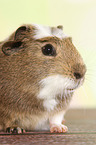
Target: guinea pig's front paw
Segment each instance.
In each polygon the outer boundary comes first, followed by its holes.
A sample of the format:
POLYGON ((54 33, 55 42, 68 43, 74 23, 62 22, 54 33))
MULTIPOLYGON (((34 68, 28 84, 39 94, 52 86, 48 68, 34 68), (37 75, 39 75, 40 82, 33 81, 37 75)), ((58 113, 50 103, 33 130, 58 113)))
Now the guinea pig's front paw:
POLYGON ((50 127, 50 132, 52 133, 56 132, 54 133, 64 133, 68 131, 68 130, 67 126, 66 126, 62 124, 51 124, 50 127))
POLYGON ((13 133, 21 134, 19 133, 25 133, 26 131, 25 130, 18 127, 8 127, 6 130, 6 132, 14 134, 13 133))

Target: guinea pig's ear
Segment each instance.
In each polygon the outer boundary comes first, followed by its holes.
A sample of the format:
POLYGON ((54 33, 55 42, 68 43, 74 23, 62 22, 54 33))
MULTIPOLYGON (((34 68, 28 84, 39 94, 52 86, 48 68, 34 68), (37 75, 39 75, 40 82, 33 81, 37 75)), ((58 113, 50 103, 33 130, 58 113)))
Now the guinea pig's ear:
POLYGON ((22 40, 24 37, 25 39, 25 37, 30 31, 31 30, 29 26, 25 25, 20 27, 16 30, 14 38, 15 41, 22 40))
POLYGON ((58 25, 57 28, 63 30, 63 26, 62 25, 58 25))
POLYGON ((22 43, 21 41, 7 41, 9 42, 5 42, 2 47, 2 51, 5 55, 10 56, 12 54, 13 54, 22 48, 23 48, 22 43))
POLYGON ((26 40, 29 36, 30 31, 31 33, 31 27, 28 25, 24 25, 20 27, 15 31, 15 32, 13 41, 8 41, 3 44, 2 49, 2 50, 4 54, 10 56, 8 55, 14 54, 14 53, 19 51, 20 49, 24 48, 24 44, 23 46, 25 39, 24 41, 24 37, 26 40))

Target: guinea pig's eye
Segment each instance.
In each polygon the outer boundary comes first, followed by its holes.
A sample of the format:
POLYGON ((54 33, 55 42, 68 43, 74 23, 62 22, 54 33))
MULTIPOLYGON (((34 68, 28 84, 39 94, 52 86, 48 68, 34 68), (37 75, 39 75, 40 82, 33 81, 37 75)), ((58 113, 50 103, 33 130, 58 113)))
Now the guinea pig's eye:
POLYGON ((56 56, 56 51, 54 47, 50 44, 46 44, 46 45, 42 47, 42 51, 44 55, 51 56, 56 56))

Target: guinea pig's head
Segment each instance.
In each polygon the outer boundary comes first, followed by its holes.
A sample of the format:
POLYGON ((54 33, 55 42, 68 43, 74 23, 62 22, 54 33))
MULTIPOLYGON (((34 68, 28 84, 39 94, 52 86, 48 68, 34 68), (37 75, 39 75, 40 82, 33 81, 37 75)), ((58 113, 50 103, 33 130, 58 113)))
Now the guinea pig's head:
POLYGON ((43 95, 45 90, 50 92, 51 88, 53 91, 58 90, 61 88, 64 90, 73 91, 79 86, 83 83, 86 70, 86 68, 81 56, 73 44, 71 38, 66 36, 63 32, 63 28, 62 26, 52 27, 42 26, 34 24, 35 25, 26 25, 19 27, 16 31, 3 46, 2 50, 5 55, 9 55, 6 57, 11 57, 13 62, 17 60, 18 60, 17 63, 18 67, 22 67, 22 69, 19 69, 19 73, 26 75, 23 77, 27 77, 26 82, 27 84, 30 83, 30 86, 34 81, 34 83, 39 85, 39 86, 44 88, 39 95, 43 95))

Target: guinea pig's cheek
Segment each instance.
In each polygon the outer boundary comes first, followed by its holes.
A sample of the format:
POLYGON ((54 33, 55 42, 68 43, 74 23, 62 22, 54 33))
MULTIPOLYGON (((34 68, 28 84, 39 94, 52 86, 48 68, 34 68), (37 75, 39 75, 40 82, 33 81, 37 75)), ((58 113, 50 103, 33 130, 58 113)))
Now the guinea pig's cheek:
POLYGON ((55 75, 47 77, 46 78, 40 81, 40 90, 38 96, 38 98, 43 99, 50 99, 54 98, 58 95, 62 94, 63 93, 64 95, 64 91, 68 89, 66 88, 74 88, 76 85, 75 81, 63 76, 64 75, 55 75))

